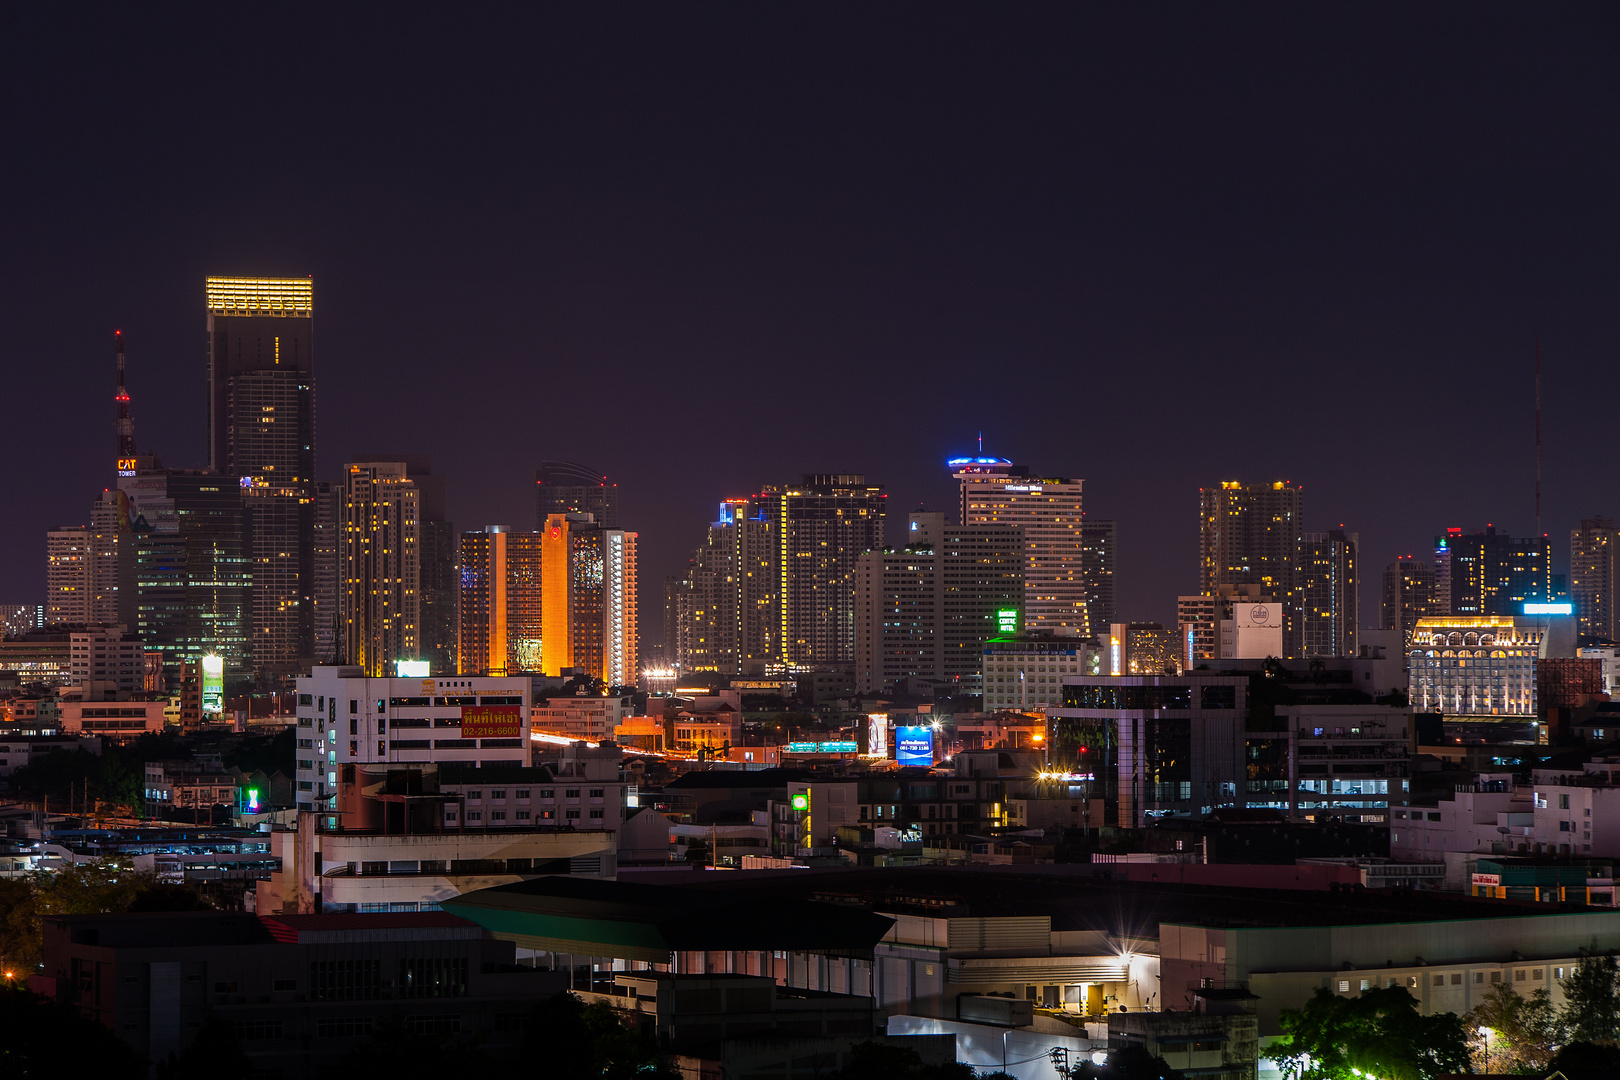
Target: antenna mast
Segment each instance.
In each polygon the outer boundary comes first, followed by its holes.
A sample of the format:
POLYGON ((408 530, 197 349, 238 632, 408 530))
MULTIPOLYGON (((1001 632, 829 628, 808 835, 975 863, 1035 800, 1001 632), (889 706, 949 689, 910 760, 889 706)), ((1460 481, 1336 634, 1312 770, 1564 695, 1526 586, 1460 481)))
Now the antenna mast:
POLYGON ((1536 459, 1535 496, 1536 534, 1539 539, 1542 535, 1541 490, 1541 357, 1538 339, 1535 350, 1535 455, 1536 459))
POLYGON ((117 358, 117 417, 116 430, 118 438, 118 457, 123 458, 134 457, 136 452, 133 431, 133 422, 129 410, 130 399, 125 384, 125 354, 121 330, 115 330, 117 358))

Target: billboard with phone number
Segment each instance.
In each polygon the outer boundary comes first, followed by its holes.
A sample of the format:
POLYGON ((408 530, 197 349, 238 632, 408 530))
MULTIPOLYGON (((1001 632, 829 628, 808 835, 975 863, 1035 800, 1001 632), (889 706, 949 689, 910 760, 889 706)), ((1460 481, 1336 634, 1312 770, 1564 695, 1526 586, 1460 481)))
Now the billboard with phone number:
POLYGON ((513 738, 521 736, 521 706, 479 706, 462 708, 461 738, 465 739, 486 738, 513 738))

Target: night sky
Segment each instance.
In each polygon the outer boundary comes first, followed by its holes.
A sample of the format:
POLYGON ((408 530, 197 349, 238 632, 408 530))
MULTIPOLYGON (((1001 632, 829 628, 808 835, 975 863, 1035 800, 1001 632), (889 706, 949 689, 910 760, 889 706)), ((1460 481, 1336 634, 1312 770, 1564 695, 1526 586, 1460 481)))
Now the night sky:
POLYGON ((1363 624, 1376 625, 1380 568, 1449 525, 1534 530, 1532 364, 1539 338, 1544 366, 1544 520, 1561 570, 1578 516, 1620 513, 1614 439, 1620 304, 1620 11, 1612 5, 882 5, 686 4, 498 15, 474 5, 350 8, 13 5, 0 23, 0 373, 9 456, 0 544, 0 603, 43 600, 45 529, 86 520, 94 493, 113 483, 113 328, 125 330, 138 445, 178 467, 204 463, 204 277, 209 274, 315 276, 319 475, 334 479, 349 453, 375 446, 432 455, 458 528, 532 523, 532 473, 540 458, 579 459, 619 481, 623 524, 642 533, 643 640, 658 643, 661 578, 680 569, 721 499, 811 471, 861 471, 890 490, 891 534, 915 506, 951 507, 944 458, 976 447, 1085 482, 1090 515, 1119 519, 1121 616, 1170 620, 1176 593, 1194 591, 1198 485, 1238 478, 1303 484, 1307 530, 1347 525, 1364 544, 1363 624))

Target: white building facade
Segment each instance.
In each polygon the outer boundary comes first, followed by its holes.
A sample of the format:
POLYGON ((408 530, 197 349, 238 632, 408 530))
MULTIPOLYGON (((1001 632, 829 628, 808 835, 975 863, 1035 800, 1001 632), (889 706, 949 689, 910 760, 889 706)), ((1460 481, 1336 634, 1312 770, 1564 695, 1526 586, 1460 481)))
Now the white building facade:
POLYGON ((441 678, 368 678, 355 666, 318 667, 298 681, 295 799, 300 810, 318 810, 337 789, 339 766, 346 763, 414 763, 441 762, 481 766, 530 764, 532 681, 519 677, 450 676, 441 678))

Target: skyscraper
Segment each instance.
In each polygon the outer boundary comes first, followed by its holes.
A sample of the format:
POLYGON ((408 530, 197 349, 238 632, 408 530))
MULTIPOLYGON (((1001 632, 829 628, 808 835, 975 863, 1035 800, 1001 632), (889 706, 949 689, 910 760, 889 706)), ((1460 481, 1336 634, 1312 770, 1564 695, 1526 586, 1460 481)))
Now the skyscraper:
POLYGON ((1284 607, 1283 646, 1286 657, 1301 656, 1303 615, 1301 589, 1300 545, 1302 541, 1301 490, 1282 480, 1267 484, 1222 483, 1217 487, 1200 488, 1200 593, 1215 596, 1222 585, 1257 585, 1284 607))
POLYGON ((776 617, 779 621, 780 660, 790 665, 848 667, 854 663, 855 610, 854 569, 860 554, 883 547, 886 496, 881 486, 868 483, 862 474, 805 474, 799 484, 768 487, 753 499, 776 545, 772 569, 776 576, 776 617))
POLYGON ((1551 543, 1547 537, 1515 538, 1488 525, 1483 532, 1462 533, 1460 529, 1448 530, 1445 539, 1449 554, 1450 600, 1449 614, 1460 617, 1495 616, 1511 617, 1522 614, 1525 602, 1551 602, 1555 597, 1551 561, 1551 543))
POLYGON ((541 531, 552 514, 589 513, 598 525, 605 528, 618 528, 617 489, 607 478, 576 462, 546 460, 535 473, 536 529, 541 531))
POLYGON ((252 576, 251 630, 253 666, 260 675, 283 681, 297 675, 314 657, 314 450, 313 285, 310 279, 209 277, 206 282, 208 347, 207 428, 210 470, 239 480, 243 489, 252 576))
POLYGON ((1381 627, 1385 629, 1402 631, 1405 645, 1410 645, 1418 620, 1449 613, 1439 610, 1434 568, 1431 562, 1407 555, 1388 565, 1384 571, 1381 627))
POLYGON ((505 526, 492 526, 463 533, 460 542, 458 669, 463 674, 511 675, 542 671, 542 533, 538 531, 509 531, 505 526))
POLYGON ((433 473, 431 457, 423 455, 367 452, 355 455, 356 461, 401 462, 418 493, 419 505, 418 541, 419 583, 419 650, 421 659, 427 660, 435 673, 457 671, 458 604, 457 555, 453 525, 447 518, 445 507, 445 477, 433 473))
POLYGON ((419 493, 402 462, 365 462, 349 464, 344 483, 342 527, 340 533, 340 618, 343 659, 362 668, 367 677, 392 676, 395 662, 420 660, 419 619, 419 493))
POLYGON ((154 455, 139 455, 119 479, 120 490, 128 500, 135 547, 136 631, 148 648, 163 652, 171 683, 178 679, 180 667, 212 654, 221 658, 227 680, 239 679, 246 673, 251 576, 244 531, 243 487, 233 479, 204 470, 170 470, 154 455))
POLYGON ((666 654, 682 673, 712 671, 731 675, 762 669, 766 662, 779 659, 780 621, 776 599, 778 545, 774 541, 775 529, 759 503, 746 497, 722 500, 716 521, 708 526, 705 542, 695 550, 684 574, 666 581, 666 654))
POLYGON ((599 527, 588 513, 550 515, 542 539, 542 669, 553 676, 571 667, 615 686, 634 685, 639 657, 639 628, 637 598, 636 532, 599 527))
POLYGON ((86 625, 94 621, 92 614, 90 570, 90 529, 82 526, 63 526, 47 532, 46 603, 45 621, 47 626, 62 625, 86 625))
POLYGON ((1024 537, 1020 527, 995 524, 947 525, 943 513, 918 512, 910 515, 906 547, 898 551, 871 551, 858 556, 856 574, 856 689, 861 692, 880 692, 891 686, 917 692, 932 690, 953 695, 980 695, 983 691, 984 645, 1000 631, 1002 613, 1018 611, 1023 601, 1024 537))
POLYGON ((1303 534, 1301 545, 1301 657, 1344 657, 1357 655, 1359 633, 1359 535, 1336 529, 1325 532, 1303 534))
POLYGON ((1620 533, 1613 519, 1602 517, 1581 519, 1579 527, 1571 531, 1569 588, 1581 634, 1613 640, 1620 629, 1614 592, 1616 585, 1620 583, 1620 533))
POLYGON ((1115 576, 1117 553, 1117 526, 1114 520, 1085 518, 1082 522, 1082 564, 1089 626, 1098 629, 1112 625, 1117 619, 1115 576))
POLYGON ((1028 630, 1074 629, 1083 637, 1097 629, 1090 624, 1086 588, 1087 557, 1084 536, 1081 480, 1032 476, 1027 467, 1016 465, 1003 457, 952 458, 947 464, 960 489, 960 519, 963 524, 998 524, 1022 527, 1025 539, 1023 627, 1028 630))
POLYGON ((315 660, 316 665, 329 665, 336 662, 339 652, 340 632, 339 581, 340 545, 342 532, 344 487, 342 483, 319 482, 315 485, 312 536, 313 551, 312 564, 313 579, 312 590, 315 660))

